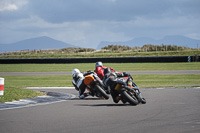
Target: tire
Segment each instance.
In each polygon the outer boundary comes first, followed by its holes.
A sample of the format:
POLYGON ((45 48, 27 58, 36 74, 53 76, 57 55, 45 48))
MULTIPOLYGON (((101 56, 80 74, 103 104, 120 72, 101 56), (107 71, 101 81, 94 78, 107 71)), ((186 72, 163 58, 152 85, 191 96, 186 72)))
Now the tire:
POLYGON ((97 84, 94 88, 98 91, 96 92, 99 92, 101 96, 102 96, 106 99, 109 99, 109 95, 107 95, 107 93, 98 85, 97 84))
POLYGON ((137 98, 133 95, 129 94, 130 93, 126 91, 122 91, 121 94, 124 99, 132 105, 137 105, 138 103, 138 102, 137 98))

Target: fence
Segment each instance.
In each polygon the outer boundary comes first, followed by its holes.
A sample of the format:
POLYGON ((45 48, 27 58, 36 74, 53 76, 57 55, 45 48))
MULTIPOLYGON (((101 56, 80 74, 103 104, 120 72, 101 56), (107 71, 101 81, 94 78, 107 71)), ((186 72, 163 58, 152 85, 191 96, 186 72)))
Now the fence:
POLYGON ((108 57, 90 58, 43 58, 25 59, 0 59, 0 64, 20 64, 33 63, 37 64, 54 63, 93 63, 99 61, 101 61, 105 63, 148 63, 152 62, 156 63, 167 62, 199 62, 200 60, 200 56, 162 56, 156 56, 154 57, 108 57))

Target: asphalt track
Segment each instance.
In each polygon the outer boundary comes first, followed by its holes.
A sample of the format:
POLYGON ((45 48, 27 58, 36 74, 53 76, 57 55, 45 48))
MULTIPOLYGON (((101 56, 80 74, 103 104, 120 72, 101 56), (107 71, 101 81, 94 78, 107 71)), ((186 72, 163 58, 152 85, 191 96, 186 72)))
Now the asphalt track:
MULTIPOLYGON (((131 74, 174 74, 172 75, 177 74, 200 74, 200 70, 180 70, 176 71, 125 71, 131 74)), ((71 75, 71 72, 0 72, 0 75, 3 75, 1 76, 6 75, 71 75)))
MULTIPOLYGON (((86 133, 110 133, 114 132, 119 133, 168 133, 200 133, 200 87, 195 87, 193 88, 151 88, 141 89, 142 92, 147 101, 147 104, 140 104, 136 106, 131 106, 127 104, 117 103, 119 104, 114 104, 111 98, 108 100, 104 100, 93 97, 87 97, 84 101, 77 98, 63 100, 55 103, 21 108, 17 108, 6 110, 0 110, 0 131, 8 133, 79 133, 77 132, 86 133)), ((72 94, 77 95, 77 91, 73 89, 48 89, 42 88, 41 91, 52 92, 57 92, 67 94, 72 94)))

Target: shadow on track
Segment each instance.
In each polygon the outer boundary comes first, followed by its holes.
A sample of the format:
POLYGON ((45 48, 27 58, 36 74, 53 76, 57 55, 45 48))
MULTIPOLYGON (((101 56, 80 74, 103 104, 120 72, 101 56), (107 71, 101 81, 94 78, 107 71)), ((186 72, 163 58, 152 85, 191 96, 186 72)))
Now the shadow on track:
MULTIPOLYGON (((136 105, 131 105, 127 103, 126 104, 120 103, 116 103, 118 104, 112 103, 114 104, 73 104, 76 106, 83 106, 98 107, 114 107, 125 106, 123 107, 131 106, 132 107, 136 105)), ((75 98, 71 100, 74 100, 89 101, 91 100, 91 101, 106 100, 106 99, 94 97, 90 98, 87 98, 83 99, 75 98)))
POLYGON ((125 107, 129 106, 133 107, 133 105, 127 104, 75 104, 75 106, 84 106, 97 107, 106 107, 104 106, 109 107, 114 107, 125 106, 123 107, 127 106, 125 107))
POLYGON ((87 98, 83 99, 77 98, 72 99, 75 100, 105 100, 107 99, 99 98, 87 98))

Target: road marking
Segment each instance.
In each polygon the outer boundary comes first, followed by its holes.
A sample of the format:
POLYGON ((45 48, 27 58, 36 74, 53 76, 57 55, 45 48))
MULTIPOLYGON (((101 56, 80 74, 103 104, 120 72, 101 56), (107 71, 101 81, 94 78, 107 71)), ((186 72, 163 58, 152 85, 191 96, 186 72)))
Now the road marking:
POLYGON ((186 124, 200 124, 200 121, 198 120, 195 120, 191 121, 183 122, 186 124))
POLYGON ((166 88, 155 88, 159 90, 165 89, 166 88))

